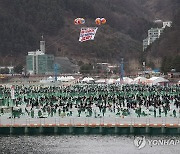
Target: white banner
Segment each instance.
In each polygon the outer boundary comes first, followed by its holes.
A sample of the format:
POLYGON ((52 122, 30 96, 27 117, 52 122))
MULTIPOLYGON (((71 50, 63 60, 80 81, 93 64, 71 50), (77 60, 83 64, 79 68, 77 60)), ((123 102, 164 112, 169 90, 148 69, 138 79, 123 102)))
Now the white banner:
POLYGON ((79 41, 82 42, 89 40, 94 40, 95 35, 98 28, 99 27, 83 27, 82 29, 81 27, 80 38, 79 36, 79 41))

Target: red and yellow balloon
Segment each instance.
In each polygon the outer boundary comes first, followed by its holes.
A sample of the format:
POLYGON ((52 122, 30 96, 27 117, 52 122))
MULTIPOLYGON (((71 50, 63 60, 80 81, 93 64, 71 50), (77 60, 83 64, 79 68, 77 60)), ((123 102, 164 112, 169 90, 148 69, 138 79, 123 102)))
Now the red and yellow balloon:
MULTIPOLYGON (((77 25, 85 24, 85 19, 83 18, 77 18, 74 20, 74 24, 77 25)), ((97 18, 96 17, 95 22, 97 25, 105 24, 106 23, 106 19, 104 18, 97 18)))
POLYGON ((97 25, 101 25, 101 19, 100 18, 96 18, 95 21, 95 22, 97 25))
POLYGON ((95 22, 97 25, 105 24, 106 23, 106 19, 104 18, 97 18, 96 17, 95 22))
POLYGON ((101 18, 101 23, 104 24, 106 23, 106 19, 105 18, 101 18))

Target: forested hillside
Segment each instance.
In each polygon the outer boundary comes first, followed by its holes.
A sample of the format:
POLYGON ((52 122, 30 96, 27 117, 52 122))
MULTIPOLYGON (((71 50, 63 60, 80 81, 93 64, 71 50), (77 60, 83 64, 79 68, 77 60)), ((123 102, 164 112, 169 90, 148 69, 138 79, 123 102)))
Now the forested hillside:
POLYGON ((178 12, 174 18, 172 28, 166 28, 165 31, 160 38, 151 45, 146 52, 146 59, 150 64, 153 61, 155 65, 153 66, 158 65, 156 61, 160 61, 161 70, 166 73, 172 69, 176 69, 175 70, 180 72, 180 19, 180 11, 179 14, 178 12))
POLYGON ((4 65, 9 65, 11 63, 16 64, 20 63, 24 64, 25 55, 26 55, 28 51, 39 49, 39 43, 42 34, 46 41, 46 48, 48 53, 52 53, 58 56, 66 56, 70 58, 85 62, 113 62, 115 63, 119 61, 121 57, 124 57, 126 62, 129 63, 129 70, 137 69, 142 59, 142 41, 147 35, 147 31, 153 24, 153 20, 157 17, 166 20, 173 20, 173 19, 177 11, 170 12, 177 6, 178 0, 173 0, 171 4, 170 1, 166 0, 165 4, 163 3, 166 8, 160 8, 162 0, 149 2, 150 1, 136 0, 77 0, 4 0, 0 0, 0 55, 1 59, 0 63, 4 65), (74 19, 77 17, 84 17, 87 23, 83 26, 96 26, 94 22, 96 17, 105 17, 107 20, 107 24, 99 27, 94 41, 91 41, 80 43, 78 39, 81 26, 74 25, 74 19), (168 9, 169 13, 164 11, 168 9))

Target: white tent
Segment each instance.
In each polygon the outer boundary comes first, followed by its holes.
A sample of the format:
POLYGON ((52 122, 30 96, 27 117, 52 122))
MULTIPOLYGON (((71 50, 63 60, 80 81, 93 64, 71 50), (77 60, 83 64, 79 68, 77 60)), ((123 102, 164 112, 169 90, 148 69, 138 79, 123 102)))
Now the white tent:
POLYGON ((39 81, 41 82, 39 83, 48 83, 50 81, 43 79, 39 81))
POLYGON ((133 82, 135 84, 141 83, 145 83, 147 79, 147 78, 139 76, 135 78, 133 82))
POLYGON ((65 76, 64 79, 65 82, 68 82, 72 80, 70 76, 65 76))
POLYGON ((98 84, 105 83, 106 83, 106 79, 100 79, 96 81, 94 82, 96 83, 100 83, 98 84))
MULTIPOLYGON (((132 79, 128 77, 123 77, 123 79, 122 83, 127 84, 132 84, 133 83, 133 79, 132 79)), ((121 82, 121 79, 119 78, 115 81, 117 82, 121 82)))
POLYGON ((61 77, 57 77, 57 81, 61 81, 61 77))
POLYGON ((149 80, 148 78, 146 82, 148 83, 146 84, 155 85, 161 83, 169 82, 170 81, 162 77, 151 77, 149 80))
POLYGON ((112 84, 116 82, 116 80, 114 79, 107 79, 106 82, 108 84, 112 84))
POLYGON ((53 77, 50 76, 46 79, 49 80, 53 80, 53 77))
POLYGON ((56 80, 52 77, 50 75, 47 79, 47 82, 52 82, 56 80))
POLYGON ((61 81, 61 82, 65 81, 65 77, 63 76, 59 77, 57 77, 57 81, 61 81))
POLYGON ((86 77, 81 81, 83 82, 87 82, 85 83, 92 82, 95 80, 91 77, 86 77))
POLYGON ((116 81, 116 82, 120 82, 121 80, 119 77, 116 81))
POLYGON ((72 76, 68 76, 69 80, 74 80, 76 79, 72 76))
POLYGON ((46 79, 44 79, 40 80, 40 83, 47 83, 54 82, 55 81, 53 77, 50 76, 46 79))
POLYGON ((60 76, 62 77, 58 77, 57 80, 59 81, 66 82, 71 81, 75 79, 73 76, 60 76))

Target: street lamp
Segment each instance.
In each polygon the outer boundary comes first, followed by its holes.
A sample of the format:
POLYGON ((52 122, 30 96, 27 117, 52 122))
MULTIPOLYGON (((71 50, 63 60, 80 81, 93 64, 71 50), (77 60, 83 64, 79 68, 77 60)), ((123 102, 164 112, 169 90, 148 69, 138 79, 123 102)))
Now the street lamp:
POLYGON ((143 68, 144 76, 145 77, 146 65, 146 63, 145 62, 141 63, 143 64, 143 68))

